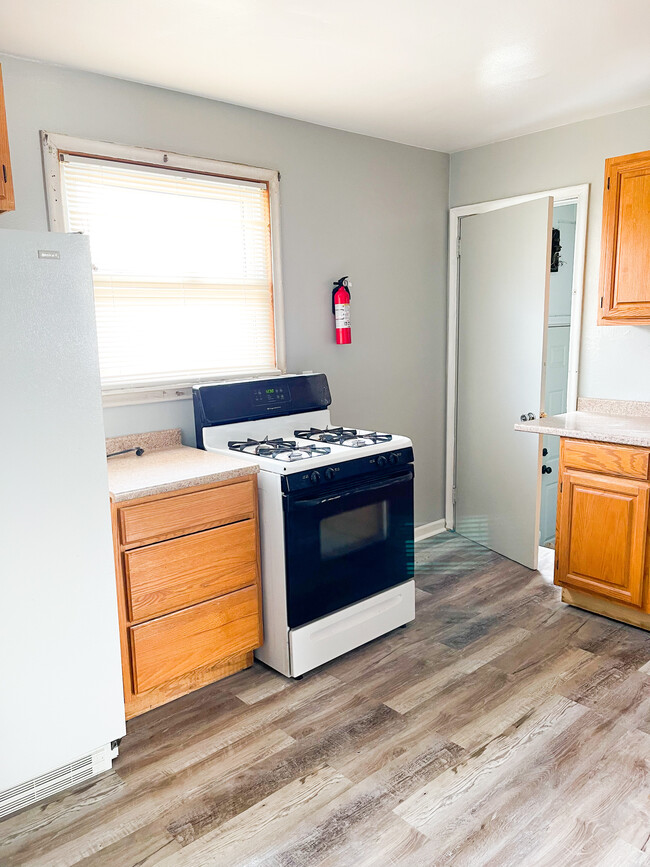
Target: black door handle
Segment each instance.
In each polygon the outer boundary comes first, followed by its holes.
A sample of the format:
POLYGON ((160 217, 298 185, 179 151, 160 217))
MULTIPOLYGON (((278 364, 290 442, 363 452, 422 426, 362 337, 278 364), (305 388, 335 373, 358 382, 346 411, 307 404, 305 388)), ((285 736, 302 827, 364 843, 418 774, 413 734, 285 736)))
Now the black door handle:
POLYGON ((542 474, 551 474, 552 472, 552 467, 543 464, 542 469, 542 474))
POLYGON ((543 448, 542 454, 544 457, 548 455, 548 450, 547 448, 543 448))

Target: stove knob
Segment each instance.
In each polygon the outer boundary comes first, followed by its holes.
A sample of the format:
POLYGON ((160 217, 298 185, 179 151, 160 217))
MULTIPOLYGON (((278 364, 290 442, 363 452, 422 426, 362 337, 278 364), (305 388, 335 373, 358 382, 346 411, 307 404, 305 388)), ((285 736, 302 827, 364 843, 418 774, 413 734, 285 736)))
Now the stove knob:
POLYGON ((320 481, 321 477, 319 472, 317 471, 313 471, 310 475, 310 480, 312 484, 318 484, 320 481))
POLYGON ((325 475, 326 479, 330 481, 334 479, 336 474, 334 469, 330 467, 325 470, 325 475))
POLYGON ((390 453, 389 459, 390 463, 394 465, 398 463, 399 459, 398 455, 394 453, 390 453))
POLYGON ((387 465, 388 461, 388 460, 385 455, 380 455, 377 459, 377 465, 379 468, 383 468, 387 465))

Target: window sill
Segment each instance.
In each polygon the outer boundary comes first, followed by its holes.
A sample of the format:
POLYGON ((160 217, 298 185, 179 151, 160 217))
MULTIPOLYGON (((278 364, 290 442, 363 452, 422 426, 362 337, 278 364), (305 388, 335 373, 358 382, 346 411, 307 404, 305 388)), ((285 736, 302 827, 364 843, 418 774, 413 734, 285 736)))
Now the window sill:
POLYGON ((115 390, 103 390, 102 395, 103 408, 139 404, 192 399, 192 386, 168 387, 115 390))
MULTIPOLYGON (((151 386, 116 388, 102 388, 102 402, 104 408, 122 406, 192 399, 192 383, 182 383, 157 386, 151 386)), ((214 377, 202 381, 206 382, 238 382, 262 378, 271 378, 284 375, 285 371, 277 369, 270 371, 266 371, 238 376, 214 377)), ((201 384, 202 380, 197 380, 195 384, 201 384)))

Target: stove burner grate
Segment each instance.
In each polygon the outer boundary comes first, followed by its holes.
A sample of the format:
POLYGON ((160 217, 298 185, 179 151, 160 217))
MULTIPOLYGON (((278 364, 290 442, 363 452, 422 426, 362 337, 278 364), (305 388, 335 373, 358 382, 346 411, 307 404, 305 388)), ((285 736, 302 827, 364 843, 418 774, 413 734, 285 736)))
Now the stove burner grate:
POLYGON ((294 440, 284 440, 280 438, 271 439, 267 437, 262 440, 248 439, 244 441, 229 441, 227 445, 230 449, 257 456, 289 461, 301 460, 316 456, 329 454, 332 450, 326 446, 305 445, 298 446, 294 440))
POLYGON ((357 430, 340 427, 319 429, 313 427, 308 430, 294 430, 294 436, 303 439, 312 440, 350 447, 357 448, 390 441, 393 435, 376 432, 361 432, 357 430))

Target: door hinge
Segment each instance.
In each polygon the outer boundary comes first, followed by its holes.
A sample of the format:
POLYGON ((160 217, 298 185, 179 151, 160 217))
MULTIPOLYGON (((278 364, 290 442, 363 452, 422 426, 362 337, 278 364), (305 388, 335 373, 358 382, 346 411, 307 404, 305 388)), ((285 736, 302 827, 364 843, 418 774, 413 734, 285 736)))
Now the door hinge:
POLYGON ((457 258, 460 258, 461 252, 461 240, 460 236, 457 237, 456 248, 456 252, 457 258))
POLYGON ((607 190, 611 189, 610 188, 610 177, 608 177, 607 182, 607 190))
POLYGON ((601 309, 603 308, 604 296, 601 296, 600 301, 600 305, 601 309))
POLYGON ((557 570, 559 567, 559 560, 556 555, 555 569, 557 570))
POLYGON ((7 181, 7 174, 6 165, 4 164, 3 163, 2 168, 4 182, 6 185, 7 181))
POLYGON ((560 493, 562 493, 563 489, 563 482, 561 482, 560 485, 560 493))
POLYGON ((452 501, 455 505, 456 502, 456 498, 457 490, 454 486, 452 489, 452 501))

